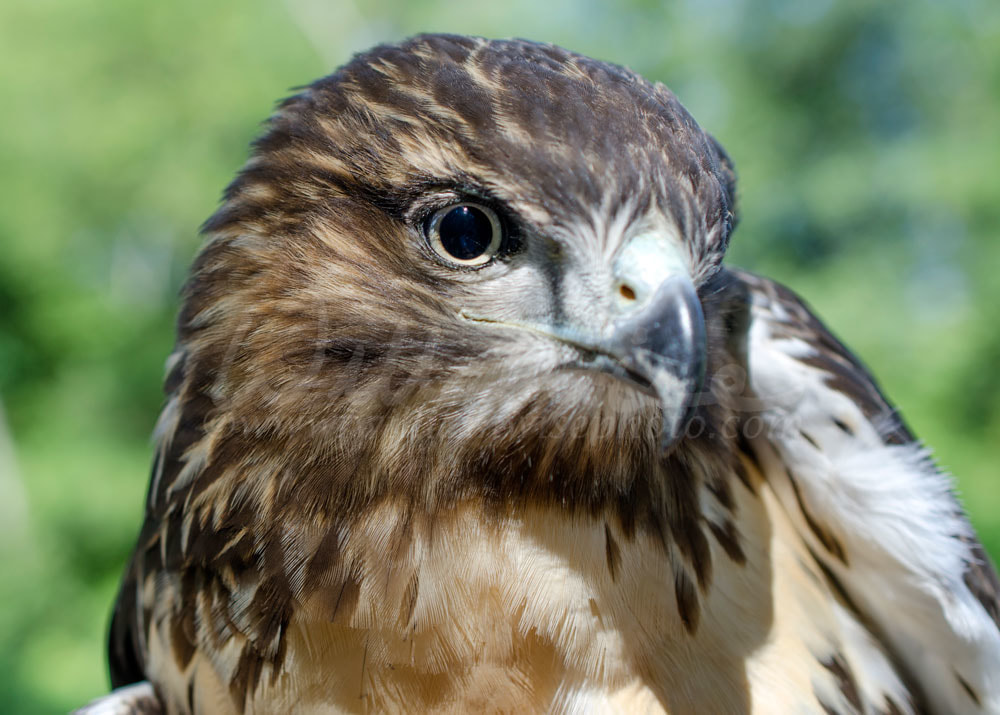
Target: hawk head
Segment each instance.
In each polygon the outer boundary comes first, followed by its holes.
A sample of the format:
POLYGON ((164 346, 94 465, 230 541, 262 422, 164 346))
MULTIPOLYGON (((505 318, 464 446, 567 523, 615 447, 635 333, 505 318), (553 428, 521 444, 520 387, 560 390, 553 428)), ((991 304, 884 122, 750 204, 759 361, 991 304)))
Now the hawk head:
POLYGON ((281 104, 244 169, 226 192, 224 205, 204 226, 209 238, 188 282, 173 379, 179 415, 215 429, 223 442, 276 443, 299 483, 296 494, 324 503, 333 493, 362 504, 399 489, 432 500, 483 490, 501 500, 536 488, 532 474, 538 472, 546 490, 626 489, 640 460, 656 462, 687 433, 707 432, 705 423, 690 428, 712 350, 725 331, 712 309, 724 304, 718 271, 733 225, 733 171, 719 145, 699 128, 670 91, 623 68, 541 44, 431 35, 372 50, 281 104), (551 468, 562 467, 568 477, 552 487, 551 468))

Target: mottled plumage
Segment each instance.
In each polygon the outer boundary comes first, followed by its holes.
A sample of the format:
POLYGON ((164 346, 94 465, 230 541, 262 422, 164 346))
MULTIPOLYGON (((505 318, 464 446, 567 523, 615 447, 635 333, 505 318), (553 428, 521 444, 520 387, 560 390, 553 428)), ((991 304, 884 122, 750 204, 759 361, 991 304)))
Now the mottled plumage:
POLYGON ((789 291, 767 280, 721 266, 735 219, 733 165, 667 89, 624 69, 542 44, 432 35, 372 50, 281 104, 205 231, 207 240, 186 284, 143 527, 114 612, 109 653, 114 686, 149 680, 145 702, 169 712, 537 711, 798 712, 1000 712, 1000 636, 996 577, 951 489, 860 364, 789 291), (468 204, 503 228, 495 255, 476 267, 449 260, 427 237, 443 211, 468 204))

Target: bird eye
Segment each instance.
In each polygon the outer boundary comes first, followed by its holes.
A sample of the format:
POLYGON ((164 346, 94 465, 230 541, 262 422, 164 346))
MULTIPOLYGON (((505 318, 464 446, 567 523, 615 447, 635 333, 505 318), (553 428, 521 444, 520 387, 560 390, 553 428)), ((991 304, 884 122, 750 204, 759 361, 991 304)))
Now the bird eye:
POLYGON ((465 266, 478 266, 487 264, 500 250, 503 236, 502 226, 499 218, 493 210, 485 206, 471 203, 462 203, 448 206, 437 211, 428 220, 425 226, 425 232, 431 248, 449 262, 465 266))

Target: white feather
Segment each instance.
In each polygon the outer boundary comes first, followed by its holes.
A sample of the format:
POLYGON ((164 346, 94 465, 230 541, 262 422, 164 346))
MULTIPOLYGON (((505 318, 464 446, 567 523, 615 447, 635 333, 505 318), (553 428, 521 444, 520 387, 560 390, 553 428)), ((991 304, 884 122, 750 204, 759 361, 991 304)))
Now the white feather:
MULTIPOLYGON (((970 554, 967 540, 975 536, 952 494, 951 478, 936 468, 927 450, 917 443, 898 445, 885 444, 880 436, 884 425, 873 424, 849 397, 829 385, 826 373, 799 360, 813 350, 800 340, 775 339, 765 311, 757 309, 751 329, 749 357, 751 385, 764 406, 765 435, 755 444, 770 482, 807 541, 841 583, 853 601, 874 624, 936 712, 1000 712, 1000 630, 963 580, 970 554), (811 517, 836 534, 848 556, 846 564, 826 552, 806 523, 788 474, 795 480, 802 500, 811 517), (959 678, 971 687, 981 703, 980 709, 959 678), (835 420, 851 427, 849 432, 837 426, 835 420)), ((767 305, 773 316, 779 306, 767 305)))

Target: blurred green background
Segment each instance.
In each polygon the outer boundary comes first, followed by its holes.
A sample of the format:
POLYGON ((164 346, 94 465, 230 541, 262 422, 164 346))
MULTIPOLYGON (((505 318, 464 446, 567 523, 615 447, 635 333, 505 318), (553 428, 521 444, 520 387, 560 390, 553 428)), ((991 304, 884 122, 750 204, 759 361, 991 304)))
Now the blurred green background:
POLYGON ((151 453, 148 437, 158 413, 163 362, 172 344, 177 291, 199 242, 197 232, 276 99, 344 62, 353 51, 427 29, 544 40, 629 66, 672 87, 699 121, 726 145, 740 170, 743 217, 730 261, 767 273, 800 291, 874 370, 917 432, 957 476, 960 491, 992 555, 1000 555, 1000 491, 997 487, 1000 433, 1000 279, 1000 5, 994 0, 868 2, 817 0, 692 0, 676 3, 537 0, 484 4, 399 0, 358 3, 315 0, 143 3, 121 0, 40 0, 0 4, 0 628, 0 710, 23 713, 66 711, 105 690, 104 633, 116 584, 139 524, 151 453))

